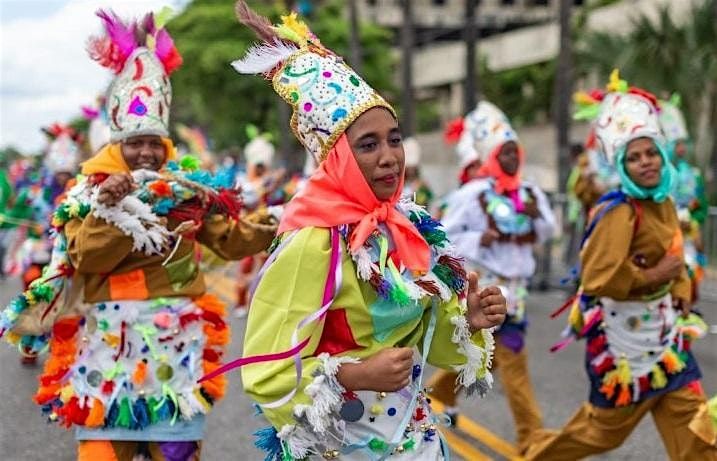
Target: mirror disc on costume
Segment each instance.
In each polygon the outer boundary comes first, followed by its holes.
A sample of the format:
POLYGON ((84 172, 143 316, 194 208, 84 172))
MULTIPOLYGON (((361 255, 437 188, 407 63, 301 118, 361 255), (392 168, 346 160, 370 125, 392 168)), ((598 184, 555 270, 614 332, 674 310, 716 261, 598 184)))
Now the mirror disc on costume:
POLYGON ((356 399, 345 401, 340 410, 340 415, 343 420, 350 422, 355 422, 359 420, 363 415, 365 410, 364 405, 360 399, 356 399))
POLYGON ((98 387, 102 381, 103 378, 101 372, 97 370, 92 370, 87 374, 86 379, 88 384, 92 387, 98 387))
POLYGON ((173 370, 171 366, 167 364, 162 364, 157 368, 156 373, 157 378, 161 381, 166 381, 170 380, 173 376, 173 370))

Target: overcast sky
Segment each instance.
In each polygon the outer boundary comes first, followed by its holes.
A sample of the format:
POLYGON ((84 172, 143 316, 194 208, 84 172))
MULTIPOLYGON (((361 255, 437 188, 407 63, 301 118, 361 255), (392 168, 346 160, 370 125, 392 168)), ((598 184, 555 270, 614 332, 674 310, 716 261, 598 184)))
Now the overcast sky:
POLYGON ((111 78, 111 72, 90 59, 85 52, 85 44, 88 37, 101 32, 100 20, 93 13, 99 8, 112 8, 122 17, 137 17, 148 11, 158 11, 163 5, 170 5, 177 13, 188 0, 0 0, 0 146, 13 145, 22 151, 42 149, 46 141, 39 128, 58 121, 65 122, 80 113, 80 106, 93 104, 96 96, 104 90, 111 78))

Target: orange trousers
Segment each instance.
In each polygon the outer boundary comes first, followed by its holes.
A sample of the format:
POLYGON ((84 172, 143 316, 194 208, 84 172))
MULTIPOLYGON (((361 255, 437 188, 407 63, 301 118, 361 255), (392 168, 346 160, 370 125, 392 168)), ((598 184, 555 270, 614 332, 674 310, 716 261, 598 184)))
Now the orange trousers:
POLYGON ((598 408, 586 401, 564 428, 558 431, 544 430, 537 431, 530 446, 525 455, 525 460, 572 461, 611 450, 620 446, 633 430, 647 412, 651 413, 664 444, 669 459, 673 461, 717 461, 717 436, 708 413, 706 400, 703 393, 697 391, 690 385, 657 397, 651 398, 632 406, 621 408, 598 408))
MULTIPOLYGON (((540 409, 534 394, 528 370, 526 349, 524 348, 518 353, 503 345, 498 337, 496 340, 496 345, 494 353, 493 368, 501 382, 512 413, 516 430, 518 450, 522 452, 528 447, 533 433, 542 427, 542 417, 540 409)), ((448 406, 456 406, 455 382, 457 375, 451 372, 444 372, 440 379, 433 386, 432 395, 448 406)))
MULTIPOLYGON (((139 442, 133 441, 88 440, 86 441, 80 441, 78 447, 78 461, 135 461, 142 458, 138 456, 139 442)), ((147 449, 152 461, 166 461, 158 443, 154 442, 147 442, 147 449)), ((196 442, 197 446, 196 450, 186 461, 200 461, 201 442, 196 442)))

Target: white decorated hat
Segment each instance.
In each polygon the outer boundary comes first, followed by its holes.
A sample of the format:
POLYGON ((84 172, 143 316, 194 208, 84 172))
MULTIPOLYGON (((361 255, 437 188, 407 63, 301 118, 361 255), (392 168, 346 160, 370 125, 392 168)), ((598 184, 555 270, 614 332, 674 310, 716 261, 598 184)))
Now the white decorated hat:
POLYGON ((110 142, 118 142, 133 136, 146 135, 156 135, 165 137, 169 136, 169 118, 172 95, 169 75, 181 65, 182 60, 171 38, 163 26, 170 13, 165 9, 155 17, 150 13, 141 20, 125 24, 115 13, 100 11, 96 14, 102 19, 106 35, 91 38, 88 44, 88 51, 91 57, 117 74, 108 91, 106 105, 110 130, 110 142))
POLYGON ((518 137, 505 114, 499 108, 487 101, 480 101, 474 110, 468 113, 464 118, 464 127, 456 147, 456 151, 460 159, 461 168, 477 160, 483 162, 487 160, 488 156, 493 150, 509 141, 518 142, 518 137))
POLYGON ((689 134, 683 114, 679 107, 679 96, 674 95, 669 101, 660 101, 660 108, 659 119, 665 138, 669 141, 674 142, 689 139, 689 134))
POLYGON ((43 160, 43 166, 51 173, 67 173, 74 174, 78 169, 81 156, 81 137, 70 127, 63 126, 59 124, 55 124, 48 128, 42 130, 47 134, 50 141, 43 160))
POLYGON ((275 153, 275 149, 272 143, 263 136, 258 136, 253 139, 245 146, 244 151, 245 158, 248 165, 255 165, 262 164, 268 167, 272 164, 273 158, 275 153))
POLYGON ((273 88, 292 108, 291 127, 298 139, 314 156, 320 164, 345 130, 363 113, 372 107, 385 107, 395 116, 393 108, 349 66, 344 62, 343 58, 324 46, 302 21, 298 20, 295 13, 281 17, 282 24, 273 26, 264 18, 251 11, 243 2, 237 2, 237 14, 239 19, 253 29, 263 41, 251 48, 243 58, 231 63, 237 71, 244 74, 263 74, 272 81, 273 88))
POLYGON ((651 100, 639 94, 614 92, 607 94, 602 102, 595 128, 598 145, 610 163, 614 164, 617 152, 625 147, 631 141, 643 137, 647 137, 659 142, 664 141, 656 107, 651 100))

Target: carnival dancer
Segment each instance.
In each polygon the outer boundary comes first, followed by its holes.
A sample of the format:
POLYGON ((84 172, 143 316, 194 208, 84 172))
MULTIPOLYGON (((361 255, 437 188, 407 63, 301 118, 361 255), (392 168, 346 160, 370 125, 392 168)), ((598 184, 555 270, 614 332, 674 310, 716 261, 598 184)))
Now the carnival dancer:
POLYGON ((704 269, 707 263, 702 240, 701 228, 704 224, 708 211, 709 206, 706 195, 704 181, 701 173, 698 168, 691 166, 687 159, 688 149, 690 138, 683 115, 679 108, 680 104, 680 99, 678 95, 673 95, 669 101, 661 101, 660 121, 666 140, 666 148, 676 170, 676 175, 672 195, 684 236, 684 245, 685 259, 692 284, 692 303, 696 302, 698 297, 700 283, 704 275, 704 269))
POLYGON ((585 364, 590 383, 590 398, 560 431, 539 431, 525 458, 531 460, 574 460, 618 448, 647 412, 651 413, 670 460, 717 460, 716 437, 700 380, 701 374, 689 343, 704 333, 707 325, 690 310, 690 282, 685 269, 682 251, 682 234, 674 206, 669 197, 672 189, 673 171, 659 124, 655 97, 642 89, 630 87, 620 79, 600 104, 596 126, 598 145, 608 160, 616 166, 621 182, 620 189, 602 197, 593 212, 585 236, 581 256, 581 286, 570 313, 571 336, 555 346, 557 350, 576 336, 587 340, 585 364))
MULTIPOLYGON (((110 142, 81 167, 86 179, 73 188, 54 213, 53 224, 57 233, 50 264, 44 275, 10 303, 0 318, 0 334, 8 330, 8 340, 34 339, 33 346, 42 347, 49 340, 49 354, 35 399, 51 420, 66 426, 77 426, 78 460, 180 460, 198 460, 206 415, 224 392, 226 381, 221 377, 196 384, 201 375, 218 367, 231 332, 224 320, 224 306, 206 293, 202 275, 198 268, 198 243, 202 243, 226 259, 237 259, 262 250, 270 244, 275 226, 266 227, 238 216, 241 205, 234 190, 215 183, 214 177, 198 168, 199 161, 189 156, 175 162, 173 142, 167 137, 171 94, 169 76, 181 63, 181 58, 164 27, 166 12, 126 24, 112 12, 99 11, 107 36, 92 38, 88 46, 91 56, 117 73, 107 96, 112 131, 110 142)), ((255 220, 271 223, 258 215, 255 220)))
POLYGON ((405 171, 403 196, 411 198, 416 204, 430 209, 434 196, 433 192, 428 184, 421 176, 420 166, 421 160, 421 147, 417 139, 412 136, 403 140, 403 145, 405 156, 405 171))
POLYGON ((477 288, 475 274, 467 282, 462 263, 452 250, 439 223, 412 202, 400 202, 404 162, 399 128, 393 108, 334 53, 320 43, 295 13, 283 17, 280 25, 274 26, 238 1, 237 12, 241 21, 251 27, 263 41, 233 65, 241 73, 264 74, 294 111, 292 128, 300 141, 315 156, 319 165, 302 192, 287 205, 280 226, 280 237, 261 276, 251 302, 242 359, 226 368, 256 362, 241 369, 245 392, 256 402, 272 426, 258 432, 257 446, 268 451, 267 459, 410 459, 443 460, 438 424, 423 391, 422 380, 426 363, 459 370, 459 384, 482 395, 490 385, 491 327, 504 319, 505 305, 497 287, 477 288))
MULTIPOLYGON (((492 104, 482 100, 475 113, 477 128, 483 135, 478 146, 479 153, 485 160, 477 173, 481 178, 470 181, 453 195, 443 220, 448 235, 460 255, 466 258, 468 267, 481 274, 481 284, 499 285, 507 299, 508 313, 505 321, 497 332, 494 363, 510 406, 516 427, 518 449, 522 452, 527 447, 531 434, 542 425, 541 413, 533 392, 529 374, 524 339, 528 323, 525 308, 529 278, 533 276, 536 264, 533 254, 533 245, 545 242, 554 232, 555 220, 547 197, 539 187, 520 178, 525 155, 516 133, 503 113, 492 104)), ((449 415, 457 416, 456 399, 453 389, 454 373, 444 373, 434 384, 433 394, 447 405, 449 415)))

